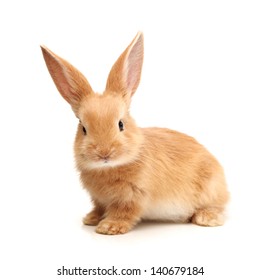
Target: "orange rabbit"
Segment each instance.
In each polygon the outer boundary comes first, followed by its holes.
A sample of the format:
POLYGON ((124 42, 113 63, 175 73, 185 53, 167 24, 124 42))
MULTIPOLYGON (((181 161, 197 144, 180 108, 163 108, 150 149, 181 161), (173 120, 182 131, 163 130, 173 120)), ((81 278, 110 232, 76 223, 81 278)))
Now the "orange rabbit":
POLYGON ((143 60, 143 33, 138 33, 131 43, 114 64, 109 74, 104 94, 98 94, 93 91, 86 78, 69 63, 46 48, 42 47, 43 55, 48 69, 57 88, 66 101, 70 104, 79 122, 74 148, 76 163, 84 188, 90 193, 94 206, 93 210, 84 217, 83 222, 87 225, 96 225, 96 232, 104 234, 120 234, 128 232, 141 220, 166 220, 176 222, 191 222, 204 226, 218 226, 224 223, 224 212, 229 196, 222 167, 215 158, 200 144, 193 138, 177 131, 161 128, 139 128, 129 113, 129 107, 132 96, 139 85, 143 60))

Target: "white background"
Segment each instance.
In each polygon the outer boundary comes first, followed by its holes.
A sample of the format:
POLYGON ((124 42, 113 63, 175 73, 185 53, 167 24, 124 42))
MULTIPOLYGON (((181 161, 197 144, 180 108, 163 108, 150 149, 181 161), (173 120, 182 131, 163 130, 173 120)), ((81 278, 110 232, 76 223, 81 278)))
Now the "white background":
MULTIPOLYGON (((57 276, 57 269, 63 265, 69 268, 77 266, 88 268, 117 266, 122 267, 148 269, 147 273, 137 277, 118 277, 118 279, 150 279, 149 268, 155 266, 204 266, 205 276, 183 276, 175 279, 257 279, 259 272, 259 174, 260 138, 259 134, 260 52, 260 9, 258 1, 115 1, 46 1, 25 1, 1 1, 0 8, 0 97, 0 165, 0 237, 0 279, 105 279, 109 277, 67 277, 57 276), (74 165, 72 148, 77 122, 69 106, 59 95, 47 71, 39 46, 43 44, 68 60, 85 74, 94 89, 100 92, 104 89, 106 78, 111 66, 140 29, 145 33, 145 58, 141 84, 132 102, 132 114, 140 126, 163 126, 178 130, 194 136, 214 154, 224 166, 232 198, 229 206, 227 223, 222 227, 206 228, 193 225, 155 224, 141 224, 128 234, 119 236, 105 236, 96 234, 93 227, 83 227, 80 220, 91 207, 89 197, 81 188, 74 165)), ((174 279, 169 276, 164 279, 174 279)))

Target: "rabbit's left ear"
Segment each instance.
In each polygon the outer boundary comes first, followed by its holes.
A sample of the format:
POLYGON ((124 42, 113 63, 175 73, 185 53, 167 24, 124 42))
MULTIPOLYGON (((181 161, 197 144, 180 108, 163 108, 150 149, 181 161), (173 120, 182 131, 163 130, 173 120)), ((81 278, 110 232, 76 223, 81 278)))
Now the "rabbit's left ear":
POLYGON ((115 92, 122 95, 129 101, 131 97, 135 92, 139 84, 140 80, 143 61, 143 35, 140 31, 130 44, 117 60, 113 66, 110 72, 107 80, 106 89, 109 92, 115 92))
POLYGON ((47 48, 42 46, 41 47, 43 56, 50 74, 57 88, 62 96, 71 106, 75 114, 77 115, 78 109, 83 98, 88 95, 93 93, 93 91, 87 80, 80 71, 79 71, 73 66, 65 60, 58 56, 47 48))

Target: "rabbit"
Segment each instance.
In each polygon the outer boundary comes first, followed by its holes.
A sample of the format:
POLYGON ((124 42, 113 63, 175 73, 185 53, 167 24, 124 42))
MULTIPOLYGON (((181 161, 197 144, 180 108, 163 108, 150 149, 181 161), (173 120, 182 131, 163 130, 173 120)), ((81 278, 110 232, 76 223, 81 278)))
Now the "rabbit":
POLYGON ((176 223, 192 223, 203 226, 219 226, 223 224, 225 219, 225 210, 229 197, 227 186, 223 169, 215 157, 193 138, 185 134, 165 128, 139 128, 129 113, 131 99, 138 87, 140 81, 144 52, 142 32, 138 32, 134 39, 119 57, 111 69, 107 81, 105 91, 101 94, 94 92, 86 78, 68 62, 51 51, 46 46, 41 46, 43 56, 50 74, 58 90, 64 99, 70 104, 75 115, 79 120, 74 147, 75 161, 83 186, 90 194, 93 204, 93 210, 83 218, 83 223, 87 225, 96 226, 96 233, 112 235, 127 233, 138 223, 144 220, 169 221, 176 223))

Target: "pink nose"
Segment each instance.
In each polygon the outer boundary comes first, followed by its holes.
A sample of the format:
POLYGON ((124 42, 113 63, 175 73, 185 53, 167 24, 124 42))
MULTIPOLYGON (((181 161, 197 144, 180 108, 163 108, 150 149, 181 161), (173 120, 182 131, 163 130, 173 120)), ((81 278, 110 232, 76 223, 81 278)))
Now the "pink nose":
POLYGON ((102 160, 108 161, 110 157, 110 155, 108 153, 103 155, 103 153, 102 155, 101 153, 97 156, 102 160))
POLYGON ((111 154, 112 152, 110 148, 107 147, 103 147, 98 149, 97 148, 96 153, 100 160, 104 160, 107 161, 111 158, 111 154))

